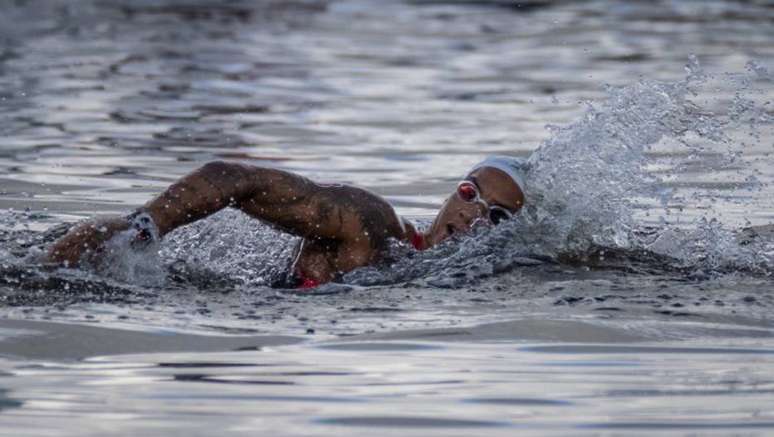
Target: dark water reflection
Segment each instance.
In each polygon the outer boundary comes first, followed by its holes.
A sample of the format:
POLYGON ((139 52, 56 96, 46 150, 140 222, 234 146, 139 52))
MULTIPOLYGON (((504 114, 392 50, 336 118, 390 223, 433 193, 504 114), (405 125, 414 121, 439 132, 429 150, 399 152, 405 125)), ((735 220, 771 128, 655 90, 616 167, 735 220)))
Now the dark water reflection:
MULTIPOLYGON (((19 401, 8 396, 8 390, 0 387, 0 412, 9 409, 18 408, 22 406, 23 402, 19 401)), ((12 376, 10 375, 1 375, 4 376, 12 376)))

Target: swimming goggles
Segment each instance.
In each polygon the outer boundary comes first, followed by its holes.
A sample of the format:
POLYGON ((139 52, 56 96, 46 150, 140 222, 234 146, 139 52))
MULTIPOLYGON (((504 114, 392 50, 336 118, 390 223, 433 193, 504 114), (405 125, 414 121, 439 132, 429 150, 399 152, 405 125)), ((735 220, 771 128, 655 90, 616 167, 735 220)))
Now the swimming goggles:
POLYGON ((479 203, 485 206, 488 213, 488 219, 493 225, 497 225, 503 221, 511 219, 515 214, 503 207, 496 205, 490 205, 481 197, 479 189, 476 184, 470 181, 464 180, 457 185, 457 195, 464 201, 470 203, 479 203))

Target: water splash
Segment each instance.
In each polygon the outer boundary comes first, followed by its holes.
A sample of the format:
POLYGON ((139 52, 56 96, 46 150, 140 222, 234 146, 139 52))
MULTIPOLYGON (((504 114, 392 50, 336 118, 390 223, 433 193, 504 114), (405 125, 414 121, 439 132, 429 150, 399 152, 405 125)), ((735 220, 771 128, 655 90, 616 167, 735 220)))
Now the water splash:
POLYGON ((298 239, 275 230, 241 212, 226 209, 206 219, 177 230, 166 237, 160 251, 161 257, 171 263, 174 270, 189 276, 206 277, 216 276, 249 287, 257 287, 269 285, 286 272, 292 252, 298 239))
POLYGON ((133 247, 136 234, 134 230, 127 230, 116 235, 107 242, 99 260, 99 264, 90 267, 102 275, 122 282, 136 284, 146 287, 159 287, 164 285, 166 280, 166 272, 163 261, 159 255, 159 243, 154 242, 144 247, 133 247))
MULTIPOLYGON (((432 285, 457 286, 540 260, 587 262, 593 254, 599 262, 605 252, 623 253, 630 257, 647 259, 666 269, 712 272, 742 270, 768 274, 774 269, 774 244, 764 239, 745 241, 740 233, 723 225, 710 210, 696 219, 681 224, 680 218, 666 209, 674 193, 662 179, 647 169, 652 162, 647 153, 661 145, 685 148, 688 161, 705 150, 721 148, 726 152, 716 166, 733 166, 749 143, 734 141, 732 134, 741 129, 756 143, 760 143, 762 127, 771 127, 770 103, 751 96, 767 95, 755 87, 756 81, 771 81, 768 72, 757 63, 748 63, 747 74, 712 75, 702 70, 696 58, 691 56, 686 67, 687 77, 677 82, 645 80, 620 88, 607 87, 608 99, 598 105, 590 104, 581 120, 564 127, 550 126, 552 137, 531 154, 526 182, 527 203, 519 218, 490 231, 479 229, 462 241, 449 242, 422 254, 399 253, 388 269, 364 269, 347 275, 346 279, 357 283, 368 284, 424 278, 432 285), (702 99, 719 80, 733 90, 733 98, 719 108, 713 106, 718 101, 702 99), (637 216, 639 204, 650 204, 648 213, 661 211, 661 223, 655 227, 645 225, 637 216)), ((748 174, 742 184, 751 190, 762 185, 755 175, 748 174)), ((675 163, 673 176, 686 166, 675 163)))
MULTIPOLYGON (((689 160, 698 153, 714 147, 724 149, 726 160, 717 165, 729 166, 741 156, 748 144, 734 141, 731 134, 736 130, 744 130, 756 142, 760 142, 762 127, 771 127, 770 103, 750 96, 766 94, 755 87, 755 81, 769 81, 770 77, 765 69, 756 63, 748 63, 748 73, 716 76, 703 71, 693 56, 686 67, 688 74, 684 80, 676 82, 643 80, 626 87, 608 89, 609 98, 598 107, 590 105, 582 120, 565 127, 552 127, 553 136, 533 153, 529 160, 531 167, 526 181, 529 198, 515 239, 531 250, 550 256, 580 256, 599 248, 649 251, 671 257, 680 265, 709 270, 773 266, 766 243, 760 241, 742 248, 737 233, 711 217, 715 211, 709 211, 686 226, 664 219, 667 211, 662 211, 662 226, 643 237, 643 225, 635 218, 636 204, 649 200, 651 204, 666 206, 672 194, 660 178, 648 171, 649 159, 647 153, 662 143, 687 149, 689 160), (717 101, 697 98, 707 94, 706 87, 720 79, 733 89, 734 98, 719 108, 712 107, 717 101)), ((761 184, 754 175, 747 175, 744 183, 751 189, 761 184)))
POLYGON ((714 142, 725 142, 724 129, 727 122, 708 111, 703 110, 688 99, 707 78, 695 58, 687 66, 688 76, 680 82, 665 82, 642 80, 630 86, 607 89, 608 99, 598 107, 591 105, 582 119, 565 127, 551 127, 553 136, 535 151, 529 159, 530 169, 526 182, 529 199, 524 213, 525 235, 537 237, 532 249, 544 251, 548 254, 583 252, 594 246, 629 248, 636 244, 631 235, 637 224, 633 217, 633 203, 647 197, 662 205, 668 201, 669 193, 660 186, 660 180, 647 171, 646 152, 665 139, 674 140, 690 148, 688 137, 695 136, 714 142))

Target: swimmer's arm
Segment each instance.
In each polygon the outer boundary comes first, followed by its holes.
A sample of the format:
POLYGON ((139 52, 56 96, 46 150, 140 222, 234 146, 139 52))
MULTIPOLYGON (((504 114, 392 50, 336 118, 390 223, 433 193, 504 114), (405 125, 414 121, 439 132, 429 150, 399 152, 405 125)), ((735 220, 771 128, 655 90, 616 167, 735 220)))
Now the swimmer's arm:
POLYGON ((146 204, 143 209, 152 216, 161 236, 179 227, 212 214, 226 207, 235 207, 252 216, 293 234, 307 238, 322 238, 345 239, 348 234, 357 230, 359 223, 355 214, 342 206, 342 202, 324 186, 316 184, 303 176, 280 170, 219 161, 215 161, 205 165, 179 180, 158 196, 146 204))
MULTIPOLYGON (((325 238, 342 239, 357 232, 359 223, 352 213, 341 206, 340 200, 328 190, 299 175, 279 170, 217 161, 206 164, 176 182, 155 198, 148 202, 141 210, 152 217, 160 237, 179 227, 203 218, 229 206, 238 208, 252 216, 265 221, 286 231, 307 238, 325 238)), ((76 226, 49 247, 47 261, 75 266, 85 254, 98 254, 105 243, 117 233, 131 228, 130 219, 122 217, 92 219, 76 226)))

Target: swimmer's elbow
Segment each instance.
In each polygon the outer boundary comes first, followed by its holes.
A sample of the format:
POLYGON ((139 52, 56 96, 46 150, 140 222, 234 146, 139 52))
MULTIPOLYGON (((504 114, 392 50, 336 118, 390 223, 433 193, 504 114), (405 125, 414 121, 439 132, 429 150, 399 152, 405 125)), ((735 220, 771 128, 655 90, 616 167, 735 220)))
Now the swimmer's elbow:
POLYGON ((238 202, 251 194, 255 189, 255 185, 257 168, 245 164, 216 160, 205 164, 197 170, 194 174, 198 176, 199 182, 216 189, 219 194, 227 199, 232 198, 232 201, 238 202))
POLYGON ((245 166, 241 164, 228 162, 220 160, 215 160, 207 163, 200 167, 199 171, 205 174, 219 177, 237 174, 242 172, 245 170, 245 166))

